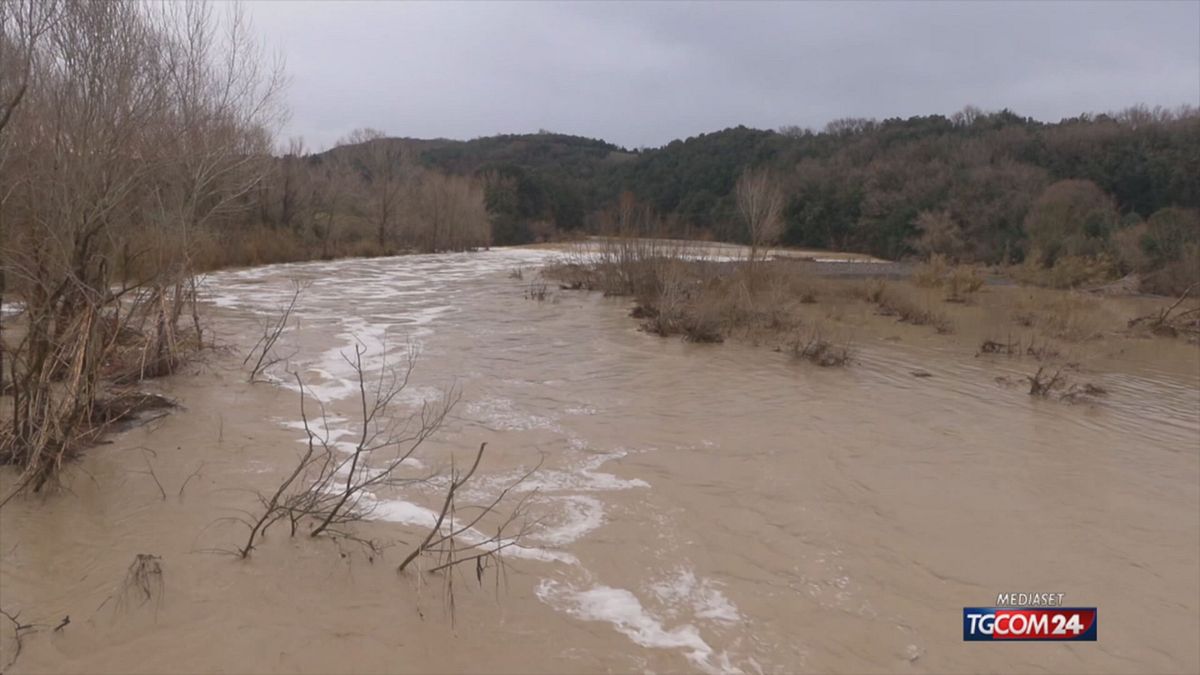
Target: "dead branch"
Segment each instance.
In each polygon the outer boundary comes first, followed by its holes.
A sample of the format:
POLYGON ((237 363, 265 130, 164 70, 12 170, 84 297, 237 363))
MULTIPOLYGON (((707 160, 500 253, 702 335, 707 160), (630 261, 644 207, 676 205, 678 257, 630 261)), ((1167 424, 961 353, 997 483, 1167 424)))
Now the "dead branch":
POLYGON ((1173 312, 1185 301, 1193 290, 1194 286, 1189 286, 1171 305, 1157 312, 1137 317, 1128 321, 1128 327, 1132 328, 1143 324, 1147 325, 1153 334, 1174 337, 1184 332, 1200 336, 1200 307, 1190 308, 1172 316, 1173 312))
POLYGON ((162 501, 166 501, 166 493, 153 468, 148 458, 142 456, 146 464, 148 473, 152 478, 160 493, 162 501))
POLYGON ((36 629, 36 625, 22 623, 19 619, 20 612, 11 614, 0 607, 0 615, 7 619, 13 627, 13 636, 15 647, 11 655, 0 671, 5 672, 14 665, 21 653, 23 646, 23 637, 26 632, 36 629))
MULTIPOLYGON (((318 433, 308 412, 306 391, 299 374, 293 374, 301 391, 300 413, 308 443, 290 473, 270 496, 260 496, 261 512, 238 520, 249 528, 249 536, 237 553, 245 559, 274 523, 285 520, 294 536, 307 522, 310 537, 325 535, 357 542, 371 552, 371 560, 382 548, 376 543, 356 536, 345 527, 368 517, 379 490, 438 484, 437 476, 409 477, 400 474, 401 467, 442 424, 459 397, 452 389, 438 402, 422 404, 419 410, 406 416, 393 414, 394 402, 407 385, 416 362, 416 350, 409 349, 407 362, 395 368, 384 362, 376 376, 370 376, 364 363, 365 349, 357 345, 353 356, 344 356, 355 372, 358 385, 357 442, 348 453, 336 448, 329 439, 327 419, 324 433, 318 433)), ((402 572, 425 553, 437 556, 432 572, 474 562, 479 575, 494 562, 499 570, 502 551, 518 544, 529 528, 524 518, 531 491, 502 515, 503 501, 541 465, 517 479, 484 505, 461 507, 458 502, 464 489, 477 474, 488 443, 482 443, 469 466, 462 473, 451 466, 435 523, 397 568, 402 572), (485 520, 497 521, 492 535, 479 530, 485 520), (471 516, 460 520, 456 514, 461 510, 471 510, 471 516)))
POLYGON ((243 362, 244 367, 253 359, 254 363, 248 378, 251 383, 255 382, 259 375, 272 366, 285 360, 292 355, 282 357, 275 354, 274 348, 287 327, 300 295, 307 286, 296 280, 293 292, 287 305, 281 307, 276 316, 265 320, 262 329, 262 334, 248 353, 243 362))
POLYGON ((1044 398, 1050 395, 1053 390, 1062 386, 1064 381, 1062 375, 1062 368, 1056 368, 1052 374, 1047 366, 1040 366, 1035 374, 1031 376, 1027 376, 1027 379, 1030 383, 1030 388, 1029 395, 1044 398))
POLYGON ((199 475, 205 464, 202 460, 197 466, 185 479, 180 486, 177 497, 182 499, 186 487, 191 480, 199 475))
POLYGON ((157 607, 161 605, 164 589, 162 562, 161 556, 149 554, 137 554, 131 563, 121 584, 118 594, 117 606, 118 610, 130 607, 135 601, 138 607, 143 606, 149 602, 154 601, 157 607))

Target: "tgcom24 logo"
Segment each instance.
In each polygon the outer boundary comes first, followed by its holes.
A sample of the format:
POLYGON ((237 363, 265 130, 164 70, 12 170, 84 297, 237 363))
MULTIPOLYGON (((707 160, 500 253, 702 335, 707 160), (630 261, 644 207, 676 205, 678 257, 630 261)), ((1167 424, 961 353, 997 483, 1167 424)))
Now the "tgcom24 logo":
POLYGON ((1015 594, 999 594, 995 607, 963 607, 963 641, 1096 641, 1098 632, 1098 612, 1096 607, 1062 607, 1063 593, 1019 593, 1015 594))

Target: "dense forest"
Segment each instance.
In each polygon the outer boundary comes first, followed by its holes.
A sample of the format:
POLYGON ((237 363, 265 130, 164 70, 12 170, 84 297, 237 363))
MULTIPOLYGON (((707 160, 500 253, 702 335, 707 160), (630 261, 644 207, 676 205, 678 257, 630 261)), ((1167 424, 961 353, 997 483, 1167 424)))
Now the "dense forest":
POLYGON ((487 244, 521 244, 629 226, 627 214, 636 213, 638 232, 748 242, 750 230, 737 210, 736 184, 747 171, 768 172, 784 196, 779 244, 868 253, 885 258, 943 256, 958 262, 1072 269, 1051 282, 1064 287, 1138 271, 1168 278, 1157 289, 1173 289, 1197 280, 1188 268, 1200 268, 1200 112, 1191 106, 1174 109, 1135 107, 1109 114, 1086 115, 1049 124, 1004 111, 989 114, 970 106, 955 114, 884 120, 842 118, 817 131, 792 127, 770 132, 741 126, 671 142, 660 148, 630 150, 596 139, 545 132, 457 141, 389 137, 378 131, 360 130, 323 153, 312 154, 295 144, 253 195, 247 225, 259 234, 239 238, 248 263, 310 256, 369 255, 400 250, 451 250, 487 244), (280 247, 280 226, 296 235, 280 247))
MULTIPOLYGON (((596 232, 604 228, 622 194, 652 211, 658 232, 744 242, 747 234, 735 211, 734 185, 747 168, 767 168, 777 177, 787 196, 782 244, 865 252, 892 259, 938 252, 958 260, 991 264, 1039 261, 1051 266, 1058 256, 1108 255, 1114 270, 1128 271, 1179 254, 1200 239, 1200 114, 1192 106, 1171 110, 1138 107, 1111 114, 1086 115, 1047 124, 1006 111, 988 113, 969 107, 955 114, 882 120, 848 119, 833 121, 820 131, 792 127, 773 131, 736 127, 672 142, 660 148, 630 151, 600 140, 550 133, 496 136, 466 141, 404 141, 417 165, 444 173, 471 177, 482 182, 496 244, 523 243, 573 231, 596 232), (1034 220, 1058 209, 1060 221, 1084 218, 1052 241, 1034 220)), ((330 153, 365 152, 364 147, 343 145, 330 153)))

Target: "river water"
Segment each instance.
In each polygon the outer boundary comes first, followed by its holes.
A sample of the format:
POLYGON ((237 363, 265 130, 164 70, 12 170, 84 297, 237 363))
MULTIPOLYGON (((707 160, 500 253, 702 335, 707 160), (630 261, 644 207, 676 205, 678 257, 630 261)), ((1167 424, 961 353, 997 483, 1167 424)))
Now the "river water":
MULTIPOLYGON (((1098 406, 1039 400, 995 382, 1011 365, 881 339, 863 341, 851 369, 822 369, 742 344, 694 345, 639 333, 624 301, 552 289, 544 302, 527 298, 535 269, 555 254, 534 249, 284 265, 217 273, 206 281, 215 326, 228 348, 167 387, 186 409, 89 452, 62 495, 16 502, 1 514, 3 603, 51 626, 70 613, 72 625, 29 635, 14 671, 196 672, 303 671, 710 672, 1197 672, 1200 663, 1200 396, 1195 358, 1177 367, 1101 375, 1110 396, 1098 406), (305 285, 282 350, 328 416, 322 431, 337 439, 355 433, 357 382, 344 356, 360 346, 370 367, 419 352, 415 372, 399 403, 411 409, 451 388, 462 395, 442 431, 414 457, 412 472, 443 470, 486 440, 489 450, 468 498, 483 504, 535 465, 539 469, 517 488, 535 521, 520 547, 508 548, 504 573, 477 584, 474 568, 457 576, 450 591, 441 575, 395 574, 408 545, 373 555, 351 542, 310 541, 276 532, 245 562, 214 551, 242 543, 236 516, 277 483, 301 447, 297 387, 276 367, 277 384, 247 384, 239 364, 263 317, 286 302, 297 280, 305 285), (961 608, 992 605, 1001 592, 1064 592, 1068 605, 1100 608, 1098 643, 984 645, 961 642, 961 608), (165 593, 145 607, 110 602, 134 553, 162 555, 165 593)), ((436 495, 394 489, 373 495, 377 508, 362 535, 413 543, 436 495)))

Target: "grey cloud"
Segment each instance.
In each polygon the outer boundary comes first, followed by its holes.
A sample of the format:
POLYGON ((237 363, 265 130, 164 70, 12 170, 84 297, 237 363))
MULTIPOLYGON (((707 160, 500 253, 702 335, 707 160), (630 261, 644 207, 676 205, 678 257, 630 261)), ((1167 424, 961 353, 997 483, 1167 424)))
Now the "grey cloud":
POLYGON ((312 147, 325 147, 355 127, 373 126, 395 135, 461 138, 546 129, 603 138, 627 146, 659 145, 669 140, 739 124, 769 129, 787 124, 818 127, 837 117, 883 117, 952 112, 968 104, 1054 120, 1084 112, 1104 112, 1137 103, 1160 105, 1200 104, 1200 2, 731 3, 350 3, 260 2, 248 7, 268 46, 285 53, 292 82, 287 96, 293 114, 284 135, 303 135, 312 147))

